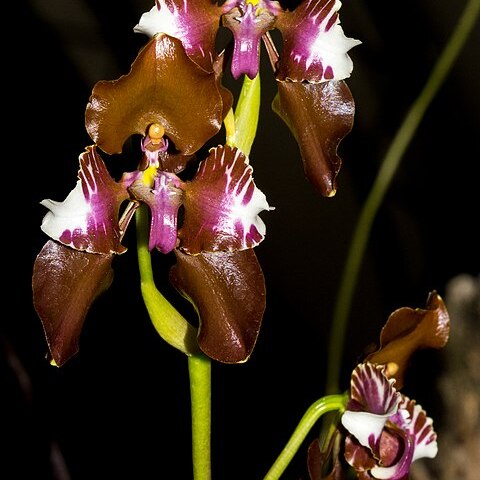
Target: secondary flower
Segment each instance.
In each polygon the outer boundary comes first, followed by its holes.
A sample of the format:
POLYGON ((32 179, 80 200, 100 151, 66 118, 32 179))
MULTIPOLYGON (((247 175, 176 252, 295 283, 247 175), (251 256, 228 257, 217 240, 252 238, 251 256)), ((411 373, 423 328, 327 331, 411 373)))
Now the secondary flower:
POLYGON ((338 145, 352 127, 354 112, 353 98, 344 80, 350 76, 353 66, 347 51, 361 42, 346 37, 340 24, 338 12, 341 6, 340 0, 305 0, 293 11, 284 10, 277 1, 265 0, 228 0, 221 5, 209 0, 198 0, 190 2, 182 0, 157 0, 151 10, 143 15, 134 30, 152 36, 162 33, 180 39, 188 56, 206 71, 214 71, 216 33, 221 24, 232 32, 234 45, 231 63, 231 73, 236 78, 243 74, 253 78, 259 73, 260 39, 265 43, 277 81, 278 93, 273 103, 273 109, 284 121, 290 129, 298 142, 304 165, 306 176, 324 196, 333 196, 336 190, 336 178, 342 162, 337 154, 338 145), (279 55, 268 32, 278 28, 284 41, 279 55))
POLYGON ((432 348, 438 349, 445 346, 449 338, 450 322, 446 307, 441 297, 434 290, 428 296, 425 308, 399 308, 390 315, 381 332, 378 350, 366 356, 353 372, 351 378, 350 399, 341 420, 349 435, 340 428, 336 429, 325 449, 321 449, 318 439, 311 443, 308 453, 308 466, 311 480, 336 480, 351 478, 339 452, 343 443, 344 457, 355 470, 358 478, 364 480, 373 478, 397 480, 406 480, 411 463, 418 458, 436 456, 436 437, 432 427, 432 422, 420 406, 399 392, 404 383, 404 379, 412 354, 419 349, 432 348))
POLYGON ((397 391, 394 386, 395 380, 386 378, 384 366, 368 363, 358 364, 352 374, 350 400, 341 420, 343 425, 351 435, 346 436, 345 451, 346 461, 356 469, 358 478, 365 479, 371 478, 395 480, 408 479, 411 463, 420 458, 434 458, 437 453, 436 435, 433 429, 432 422, 420 405, 397 391))

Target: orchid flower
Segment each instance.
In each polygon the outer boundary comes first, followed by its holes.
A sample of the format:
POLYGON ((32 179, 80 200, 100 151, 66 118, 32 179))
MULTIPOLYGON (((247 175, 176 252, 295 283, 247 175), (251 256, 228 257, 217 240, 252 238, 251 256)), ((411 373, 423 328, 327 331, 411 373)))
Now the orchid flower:
POLYGON ((260 39, 265 45, 277 80, 278 92, 272 104, 274 111, 284 120, 298 142, 306 176, 324 196, 333 196, 336 191, 336 178, 342 165, 337 153, 338 144, 351 130, 354 114, 354 103, 349 88, 343 80, 351 75, 353 64, 347 52, 360 42, 345 36, 338 15, 341 4, 340 0, 305 0, 293 11, 284 10, 279 2, 270 0, 228 0, 221 5, 209 0, 157 0, 151 10, 143 15, 134 30, 152 37, 161 33, 180 39, 188 56, 204 70, 214 71, 214 61, 217 57, 215 49, 216 34, 221 24, 232 32, 234 44, 231 62, 231 71, 234 78, 239 78, 243 73, 252 79, 259 73, 260 39), (269 32, 272 28, 281 31, 283 45, 279 55, 269 32))
POLYGON ((326 446, 321 448, 318 439, 311 443, 308 453, 308 466, 311 480, 350 478, 341 460, 340 451, 344 450, 344 458, 355 470, 358 478, 364 480, 372 478, 396 480, 407 479, 410 466, 414 460, 424 457, 433 458, 437 452, 436 436, 432 426, 432 421, 421 407, 400 392, 411 356, 418 350, 427 348, 440 349, 446 345, 450 331, 450 320, 445 304, 437 292, 433 291, 428 296, 425 308, 415 308, 403 307, 396 310, 390 315, 381 331, 378 351, 368 354, 352 373, 349 399, 341 419, 348 435, 341 429, 335 428, 326 446))
POLYGON ((77 351, 81 327, 91 302, 111 281, 110 266, 115 255, 127 251, 120 241, 139 202, 148 204, 151 214, 149 249, 156 249, 165 254, 174 251, 178 262, 171 274, 172 283, 196 305, 201 317, 199 344, 204 353, 220 361, 231 363, 245 361, 251 353, 259 331, 265 300, 263 275, 252 249, 264 239, 265 226, 258 213, 269 208, 264 195, 254 184, 248 159, 239 150, 221 146, 211 149, 208 158, 201 163, 193 180, 184 182, 176 174, 160 170, 154 163, 142 171, 129 172, 117 183, 111 178, 95 146, 90 146, 80 157, 79 181, 63 203, 46 200, 41 203, 49 209, 42 223, 42 230, 52 238, 37 257, 34 272, 34 303, 42 320, 54 362, 60 366, 77 351), (182 227, 177 226, 178 210, 182 205, 185 210, 182 227), (117 215, 124 200, 130 200, 119 223, 117 215), (221 306, 212 300, 214 292, 225 301, 221 306), (243 300, 237 306, 237 296, 243 300))
POLYGON ((354 467, 359 478, 364 479, 372 478, 390 480, 399 480, 408 479, 410 466, 418 458, 434 458, 437 453, 436 435, 433 429, 432 422, 420 405, 397 391, 394 386, 395 380, 386 378, 384 366, 367 363, 357 365, 352 374, 350 400, 341 420, 343 425, 350 434, 345 438, 345 457, 348 463, 354 467))
POLYGON ((265 306, 265 284, 262 271, 252 249, 265 237, 265 225, 258 215, 261 211, 270 209, 265 196, 255 185, 248 157, 239 149, 226 146, 211 148, 206 159, 201 162, 193 179, 184 181, 178 176, 198 149, 219 130, 231 103, 231 94, 220 85, 218 73, 204 71, 187 57, 179 41, 166 35, 158 35, 142 49, 128 74, 114 81, 96 83, 86 111, 86 127, 95 143, 81 154, 77 185, 62 203, 46 199, 41 203, 49 209, 42 223, 42 229, 50 238, 36 259, 33 277, 34 304, 43 324, 53 363, 60 366, 78 351, 79 338, 86 315, 94 299, 109 286, 113 278, 111 266, 114 256, 126 252, 122 240, 134 212, 140 204, 148 205, 150 212, 149 250, 157 250, 164 254, 175 252, 177 263, 171 270, 170 280, 181 293, 193 302, 200 317, 198 345, 205 354, 221 362, 238 363, 248 359, 256 342, 265 306), (111 177, 98 149, 110 154, 121 152, 124 142, 134 134, 142 134, 141 147, 143 155, 137 170, 124 173, 118 182, 111 177), (178 221, 180 207, 183 211, 181 226, 178 221))

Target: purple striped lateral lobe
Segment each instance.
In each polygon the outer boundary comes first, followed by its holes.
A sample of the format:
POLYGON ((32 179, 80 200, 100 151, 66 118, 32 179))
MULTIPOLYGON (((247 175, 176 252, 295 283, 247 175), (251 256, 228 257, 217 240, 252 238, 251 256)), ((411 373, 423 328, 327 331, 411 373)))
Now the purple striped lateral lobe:
POLYGON ((252 177, 252 169, 247 158, 239 149, 226 146, 219 146, 210 150, 209 156, 200 165, 196 175, 192 182, 186 184, 184 201, 185 215, 183 226, 179 231, 180 247, 186 253, 197 254, 203 251, 229 251, 242 250, 256 246, 263 240, 265 233, 265 225, 258 215, 263 210, 270 210, 264 194, 256 187, 252 177))
POLYGON ((438 448, 436 440, 437 436, 433 429, 433 422, 431 418, 427 416, 425 410, 413 400, 412 400, 402 394, 402 400, 399 406, 398 413, 390 418, 389 420, 400 428, 407 432, 408 435, 414 439, 414 451, 412 457, 412 462, 420 458, 435 458, 438 448))
POLYGON ((281 31, 283 39, 283 49, 279 60, 277 78, 279 80, 306 81, 313 83, 335 80, 341 80, 349 77, 354 65, 346 52, 362 42, 346 37, 340 24, 338 12, 342 3, 338 0, 305 0, 295 10, 282 12, 278 17, 275 26, 281 31))
POLYGON ((134 28, 135 32, 145 34, 152 37, 159 33, 163 33, 180 40, 188 56, 203 69, 209 72, 213 71, 214 58, 216 57, 215 46, 216 35, 219 27, 219 18, 223 10, 210 0, 197 0, 193 1, 183 0, 156 0, 152 9, 142 15, 139 22, 134 28))
POLYGON ((145 203, 150 207, 151 213, 151 221, 149 243, 149 250, 156 248, 161 252, 165 254, 170 252, 176 247, 177 239, 177 218, 178 210, 182 203, 183 195, 182 187, 184 184, 175 174, 166 172, 159 171, 154 179, 154 185, 153 189, 144 184, 142 180, 135 182, 129 189, 130 192, 136 199, 145 203))
POLYGON ((393 387, 393 381, 385 376, 385 367, 367 363, 357 366, 352 375, 351 388, 351 399, 342 418, 342 423, 349 433, 345 442, 345 457, 348 463, 355 468, 359 478, 372 478, 394 480, 405 480, 409 478, 410 463, 420 458, 434 458, 437 453, 436 435, 433 429, 431 418, 427 417, 425 411, 414 401, 396 391, 393 387))
POLYGON ((351 398, 342 419, 342 423, 357 439, 363 446, 374 448, 378 441, 388 417, 396 413, 401 396, 393 386, 394 380, 388 380, 384 373, 384 366, 367 363, 359 364, 354 370, 351 379, 351 398))
POLYGON ((100 254, 123 253, 126 249, 121 244, 121 234, 118 222, 120 204, 129 197, 126 187, 112 179, 101 157, 97 154, 95 146, 90 146, 79 156, 80 166, 77 184, 64 201, 44 200, 40 203, 50 210, 45 216, 42 222, 41 228, 49 237, 77 250, 100 254))

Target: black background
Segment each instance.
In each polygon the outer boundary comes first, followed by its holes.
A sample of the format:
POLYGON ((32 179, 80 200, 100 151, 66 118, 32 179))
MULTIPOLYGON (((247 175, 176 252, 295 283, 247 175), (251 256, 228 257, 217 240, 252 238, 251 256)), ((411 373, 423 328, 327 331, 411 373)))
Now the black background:
MULTIPOLYGON (((22 211, 22 237, 31 239, 27 270, 5 301, 15 309, 1 321, 1 396, 6 400, 0 432, 4 442, 1 464, 5 479, 191 478, 188 376, 186 359, 163 342, 151 326, 140 298, 133 231, 124 238, 131 251, 115 260, 115 280, 110 290, 93 305, 84 327, 80 353, 61 369, 48 366, 41 324, 32 307, 30 277, 35 257, 47 239, 38 227, 46 210, 38 204, 44 197, 62 201, 75 184, 79 154, 91 142, 84 128, 84 110, 93 86, 97 80, 117 78, 126 72, 147 38, 131 30, 153 2, 145 0, 34 0, 27 4, 22 50, 16 56, 23 86, 18 94, 15 162, 23 162, 22 173, 28 173, 29 212, 22 211), (63 474, 52 471, 52 454, 56 465, 64 464, 63 474)), ((412 101, 417 97, 466 2, 406 1, 399 3, 345 0, 340 14, 345 33, 364 42, 350 52, 355 68, 347 82, 357 103, 354 130, 339 146, 343 163, 336 197, 322 199, 305 180, 297 147, 285 124, 269 109, 276 87, 266 56, 262 51, 262 110, 257 137, 250 157, 257 183, 276 210, 261 214, 267 226, 267 239, 256 249, 267 282, 267 309, 257 346, 249 362, 237 366, 213 364, 213 475, 215 479, 260 479, 266 473, 307 407, 324 393, 327 343, 334 301, 350 239, 359 213, 386 150, 412 101)), ((479 189, 480 78, 478 73, 480 36, 477 27, 427 113, 407 151, 375 221, 352 310, 346 344, 342 382, 346 389, 349 373, 365 347, 377 339, 380 328, 393 310, 402 306, 422 307, 431 289, 444 295, 448 280, 461 273, 480 274, 478 221, 479 189)), ((434 385, 442 367, 441 352, 424 352, 416 356, 403 391, 423 405, 440 425, 445 414, 434 385)), ((158 286, 175 296, 166 281, 171 258, 154 255, 158 286)), ((305 443, 284 476, 288 479, 306 478, 305 443)))

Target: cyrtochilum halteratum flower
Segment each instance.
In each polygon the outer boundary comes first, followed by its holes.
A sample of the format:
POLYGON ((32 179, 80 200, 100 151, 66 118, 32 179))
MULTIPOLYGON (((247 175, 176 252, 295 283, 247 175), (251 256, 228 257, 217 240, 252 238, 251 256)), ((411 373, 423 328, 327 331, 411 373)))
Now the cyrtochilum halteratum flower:
POLYGON ((304 0, 292 11, 283 9, 278 1, 266 0, 228 0, 221 5, 210 0, 198 0, 191 2, 180 0, 157 0, 149 12, 143 14, 135 30, 153 37, 161 33, 180 39, 189 57, 206 71, 214 71, 216 33, 222 24, 233 33, 233 51, 231 61, 232 77, 237 78, 244 74, 252 79, 258 74, 261 40, 265 44, 277 82, 278 92, 272 104, 274 111, 284 120, 298 142, 306 176, 324 196, 333 196, 336 191, 336 181, 341 165, 341 160, 337 154, 338 145, 352 128, 355 107, 352 95, 344 80, 350 76, 354 65, 346 52, 361 42, 345 36, 339 20, 339 10, 342 3, 338 0, 304 0), (279 55, 269 32, 274 29, 279 30, 282 36, 282 43, 279 55))
POLYGON ((237 363, 248 359, 256 342, 265 307, 265 284, 263 274, 253 250, 265 237, 265 225, 257 214, 270 208, 264 195, 254 183, 248 157, 236 148, 225 146, 211 148, 192 179, 182 179, 178 176, 199 149, 218 132, 232 103, 231 94, 221 86, 218 73, 206 71, 189 59, 179 41, 166 35, 158 35, 142 49, 128 74, 114 81, 101 81, 94 87, 86 112, 86 128, 95 143, 81 153, 77 184, 63 202, 47 200, 41 203, 49 209, 41 228, 50 238, 36 259, 33 276, 34 304, 43 324, 53 364, 61 366, 78 351, 80 334, 89 308, 97 296, 110 286, 113 276, 111 265, 114 257, 125 252, 122 240, 135 210, 141 204, 148 205, 150 213, 149 249, 167 253, 174 252, 177 262, 170 272, 170 279, 179 292, 193 302, 199 315, 198 345, 203 352, 220 362, 237 363), (122 152, 124 141, 139 133, 143 135, 141 141, 142 159, 137 170, 125 173, 117 182, 111 177, 99 149, 109 154, 122 152), (177 221, 180 207, 183 213, 180 225, 177 221))
POLYGON ((441 297, 434 291, 429 294, 425 309, 404 307, 393 312, 382 329, 378 349, 366 357, 352 372, 349 401, 341 419, 345 431, 338 427, 327 448, 321 449, 318 440, 313 441, 308 450, 308 466, 311 480, 337 480, 350 478, 343 457, 354 470, 358 479, 408 480, 411 463, 421 457, 433 458, 437 453, 436 435, 433 430, 432 423, 421 406, 401 393, 410 359, 417 350, 428 348, 440 349, 446 345, 450 331, 449 315, 441 297))
POLYGON ((394 386, 395 380, 386 378, 385 366, 366 362, 358 365, 353 371, 351 380, 350 399, 341 420, 343 425, 349 433, 345 440, 345 458, 357 473, 358 478, 365 479, 371 478, 395 480, 408 479, 411 463, 420 458, 434 458, 437 453, 436 435, 433 429, 432 422, 420 405, 397 391, 394 386))

